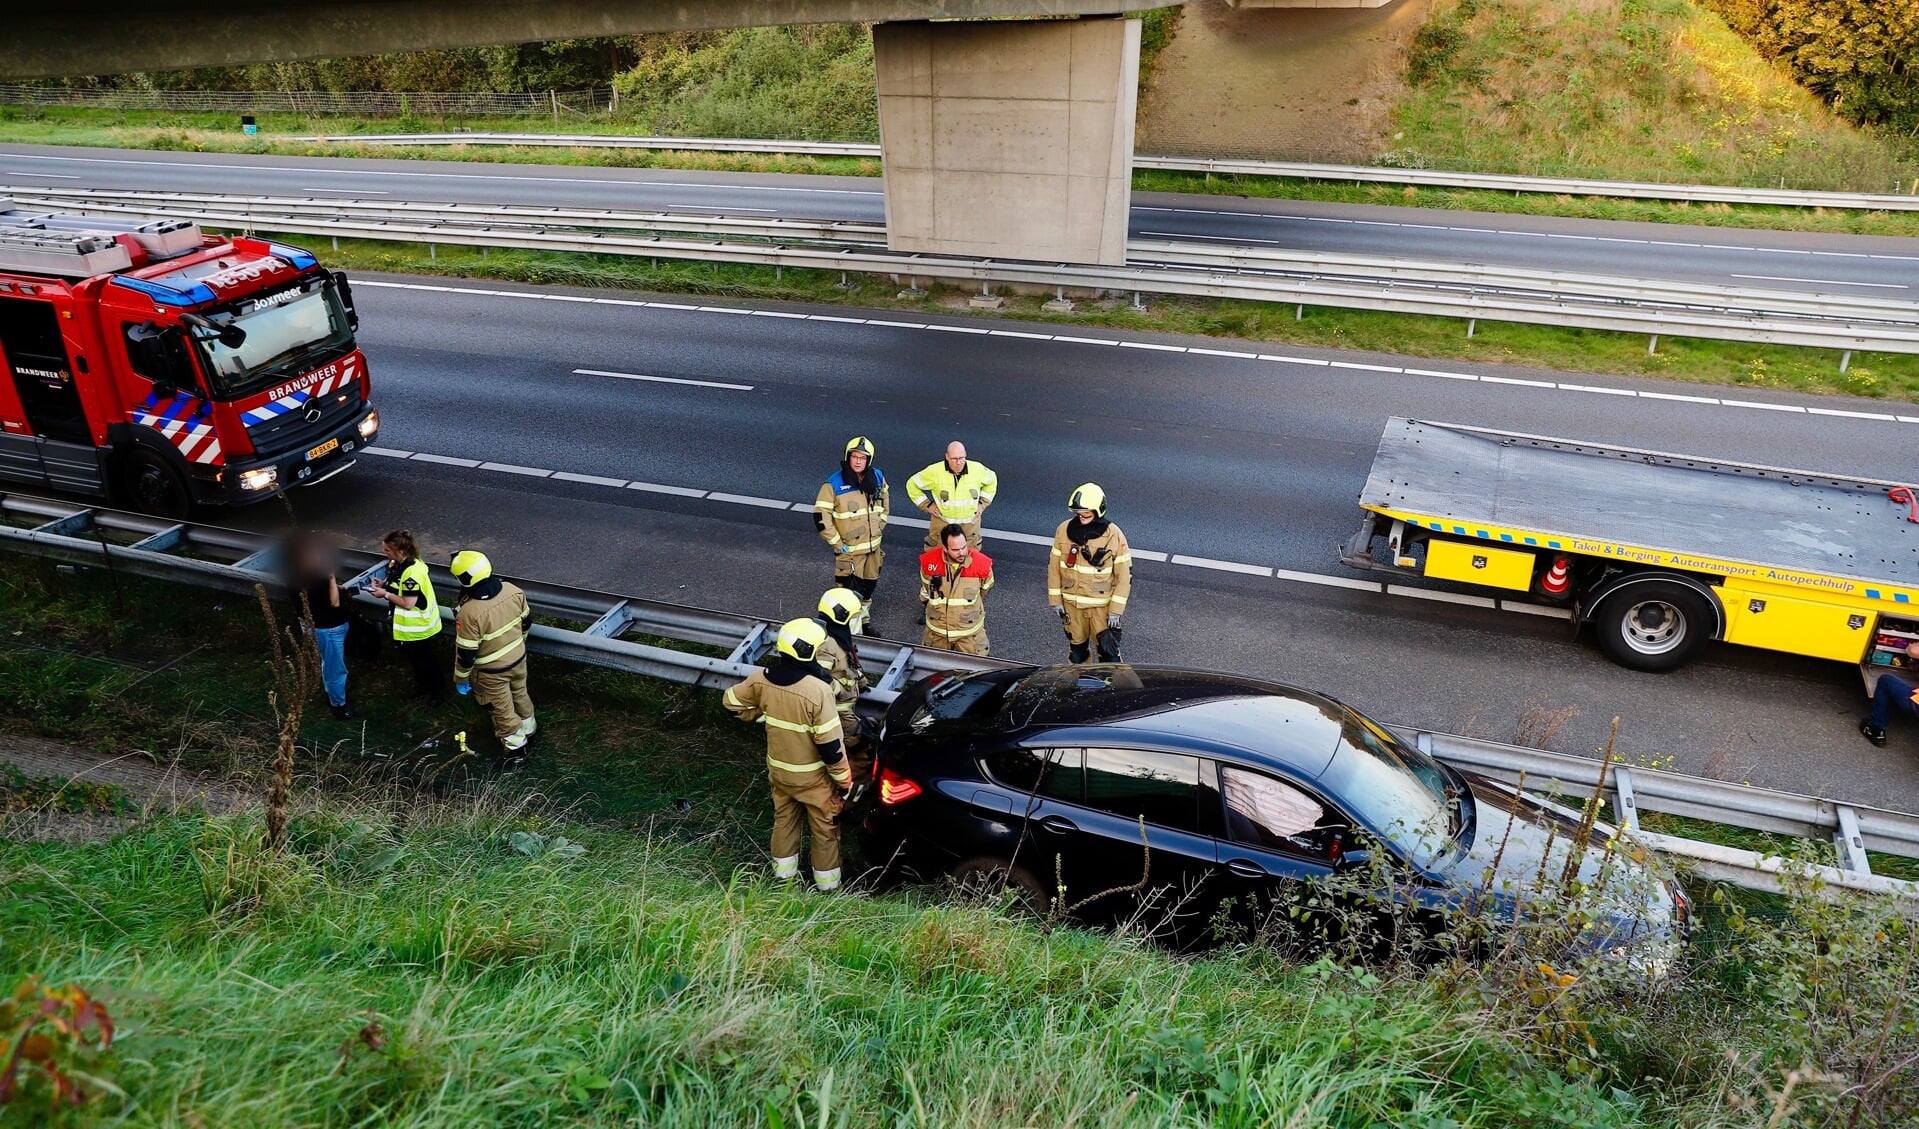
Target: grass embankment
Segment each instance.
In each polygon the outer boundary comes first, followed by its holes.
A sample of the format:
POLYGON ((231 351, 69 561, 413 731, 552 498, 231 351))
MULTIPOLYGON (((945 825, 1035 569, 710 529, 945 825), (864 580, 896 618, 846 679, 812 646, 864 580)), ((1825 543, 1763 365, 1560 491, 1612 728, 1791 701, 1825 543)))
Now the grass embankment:
MULTIPOLYGON (((1006 308, 991 316, 1060 325, 1204 335, 1479 363, 1644 376, 1731 386, 1867 396, 1898 401, 1919 400, 1919 356, 1856 353, 1848 373, 1839 373, 1837 352, 1661 337, 1656 354, 1647 355, 1645 336, 1481 321, 1471 340, 1458 319, 1309 307, 1298 321, 1292 305, 1152 296, 1145 310, 1132 309, 1129 297, 1081 302, 1078 312, 1057 315, 1040 309, 1046 296, 1008 296, 1006 308)), ((330 264, 344 268, 523 282, 823 303, 957 315, 980 315, 966 305, 975 289, 933 286, 925 297, 900 297, 899 285, 877 277, 848 276, 850 289, 839 288, 839 272, 804 271, 716 264, 659 262, 633 257, 438 247, 437 257, 424 246, 342 240, 337 251, 325 237, 276 236, 312 249, 330 264)))
POLYGON ((1408 55, 1406 97, 1395 113, 1396 134, 1383 163, 1548 175, 1882 192, 1908 189, 1919 167, 1912 140, 1854 128, 1758 53, 1717 17, 1689 0, 1439 0, 1408 55))
MULTIPOLYGON (((353 734, 327 720, 309 726, 289 849, 275 857, 259 851, 260 814, 156 817, 111 840, 69 845, 0 843, 0 943, 10 973, 81 985, 107 1006, 121 1031, 105 1056, 61 1050, 61 1064, 91 1073, 89 1105, 50 1115, 32 1088, 0 1123, 92 1125, 814 1125, 1605 1126, 1894 1125, 1913 1113, 1904 1056, 1919 1048, 1919 1019, 1893 1006, 1916 989, 1912 927, 1873 902, 1842 910, 1805 904, 1783 925, 1730 910, 1717 942, 1655 993, 1630 994, 1602 977, 1547 978, 1523 960, 1480 966, 1341 965, 1252 944, 1181 960, 1124 935, 1027 923, 929 891, 833 898, 773 887, 759 876, 763 801, 756 736, 716 716, 714 697, 542 662, 534 685, 543 724, 531 770, 445 798, 368 783, 353 734)), ((0 655, 1 723, 104 750, 156 749, 200 766, 260 773, 271 745, 263 624, 252 602, 15 559, 0 561, 0 613, 18 634, 0 655)), ((370 711, 367 747, 402 754, 455 720, 408 711, 392 691, 405 677, 356 667, 355 694, 370 711)))

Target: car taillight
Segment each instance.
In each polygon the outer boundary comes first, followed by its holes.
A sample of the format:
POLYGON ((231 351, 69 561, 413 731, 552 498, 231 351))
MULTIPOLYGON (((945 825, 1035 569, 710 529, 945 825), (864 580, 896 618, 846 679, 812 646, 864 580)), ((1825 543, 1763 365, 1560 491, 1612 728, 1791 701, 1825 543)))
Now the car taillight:
POLYGON ((901 804, 921 794, 922 789, 917 783, 896 773, 890 769, 882 769, 879 778, 879 799, 882 804, 890 806, 901 804))

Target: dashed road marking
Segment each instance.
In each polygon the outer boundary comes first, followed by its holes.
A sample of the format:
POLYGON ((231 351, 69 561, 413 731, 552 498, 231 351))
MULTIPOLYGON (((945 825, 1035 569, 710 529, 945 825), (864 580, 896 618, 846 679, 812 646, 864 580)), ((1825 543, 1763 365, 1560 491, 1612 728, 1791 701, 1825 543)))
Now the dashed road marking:
MULTIPOLYGON (((1175 345, 1129 339, 991 329, 982 335, 1058 343, 1118 347, 1278 364, 1385 373, 1587 395, 1683 402, 1734 409, 1809 414, 1919 425, 1919 416, 1847 411, 1743 399, 1723 398, 1569 382, 1559 382, 1424 368, 1175 345)), ((775 313, 798 320, 920 331, 980 332, 969 327, 823 314, 775 313)), ((396 289, 535 300, 557 297, 540 293, 456 287, 429 284, 358 280, 356 287, 396 289)), ((655 301, 561 296, 564 300, 681 312, 776 313, 655 301)), ((749 391, 753 386, 596 372, 600 375, 700 384, 749 391)))
POLYGON ((752 385, 694 379, 657 376, 584 368, 577 368, 571 371, 575 374, 606 377, 626 380, 692 386, 728 390, 753 391, 756 386, 752 385))
MULTIPOLYGON (((1132 547, 1131 552, 1138 559, 1180 567, 1276 579, 1285 582, 1365 592, 1548 617, 1569 618, 1564 609, 1344 576, 1338 576, 1132 547)), ((762 509, 811 512, 815 504, 608 477, 379 447, 367 447, 363 452, 382 457, 616 489, 627 489, 762 509)), ((983 528, 983 539, 1041 546, 1053 545, 1052 536, 983 528)), ((887 524, 926 530, 930 523, 926 519, 889 515, 887 524)))

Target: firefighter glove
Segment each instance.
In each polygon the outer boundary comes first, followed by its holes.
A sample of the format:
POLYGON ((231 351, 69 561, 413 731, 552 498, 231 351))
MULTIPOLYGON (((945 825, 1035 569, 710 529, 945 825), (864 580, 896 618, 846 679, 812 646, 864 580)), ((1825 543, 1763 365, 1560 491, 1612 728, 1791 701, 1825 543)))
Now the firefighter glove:
POLYGON ((847 546, 842 542, 834 545, 833 548, 836 555, 844 555, 848 550, 847 546))
POLYGON ((1062 605, 1053 607, 1063 624, 1068 619, 1068 610, 1062 605))
POLYGON ((459 694, 463 696, 470 694, 472 689, 470 681, 463 681, 456 682, 456 689, 459 694))
POLYGON ((1116 613, 1108 617, 1108 626, 1115 631, 1120 631, 1122 624, 1122 617, 1116 613))

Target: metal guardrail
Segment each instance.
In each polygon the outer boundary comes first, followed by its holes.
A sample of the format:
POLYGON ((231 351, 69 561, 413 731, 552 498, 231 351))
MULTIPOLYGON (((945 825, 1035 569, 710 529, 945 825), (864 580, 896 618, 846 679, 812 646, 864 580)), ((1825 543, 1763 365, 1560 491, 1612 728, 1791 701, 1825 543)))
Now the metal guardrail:
MULTIPOLYGON (((1912 900, 1919 911, 1919 883, 1872 873, 1867 850, 1919 859, 1919 815, 1725 783, 1661 770, 1615 765, 1604 783, 1622 830, 1647 847, 1673 857, 1706 877, 1755 889, 1776 890, 1795 877, 1812 877, 1830 891, 1888 894, 1912 900), (1641 811, 1664 812, 1733 827, 1834 842, 1840 865, 1812 864, 1639 829, 1641 811)), ((776 627, 770 620, 512 577, 525 591, 536 614, 580 625, 572 629, 536 624, 529 643, 534 651, 562 659, 709 688, 746 676, 770 647, 776 627), (649 636, 674 644, 728 649, 724 658, 632 639, 631 635, 649 636)), ((109 567, 129 574, 243 594, 260 584, 281 591, 276 541, 267 536, 16 494, 0 495, 0 547, 75 565, 109 567)), ((1464 737, 1395 727, 1405 739, 1458 767, 1550 792, 1560 788, 1588 795, 1601 784, 1599 761, 1464 737)), ((914 680, 943 670, 974 671, 1025 665, 996 659, 920 650, 899 642, 862 638, 861 655, 884 671, 862 700, 883 706, 914 680)), ((386 562, 373 553, 346 553, 353 581, 368 577, 386 562)), ((443 569, 433 568, 435 583, 454 583, 443 569)))
MULTIPOLYGON (((1919 211, 1919 176, 1915 176, 1913 193, 1860 193, 1497 174, 1432 169, 1221 158, 1196 158, 1135 154, 1133 168, 1248 176, 1479 189, 1532 193, 1860 210, 1919 211)), ((792 141, 765 139, 680 138, 580 134, 473 132, 324 136, 299 139, 332 143, 431 147, 469 145, 766 153, 880 159, 881 147, 875 143, 792 141)))
POLYGON ((148 214, 156 207, 215 226, 407 242, 646 256, 977 282, 1184 295, 1397 312, 1856 351, 1919 353, 1919 305, 1892 300, 1638 280, 1505 268, 1183 244, 1135 243, 1147 257, 1119 267, 981 259, 894 252, 875 245, 872 225, 504 206, 439 205, 260 197, 30 187, 0 188, 17 203, 53 208, 78 205, 108 213, 148 214), (691 234, 756 238, 752 244, 681 236, 691 234))

